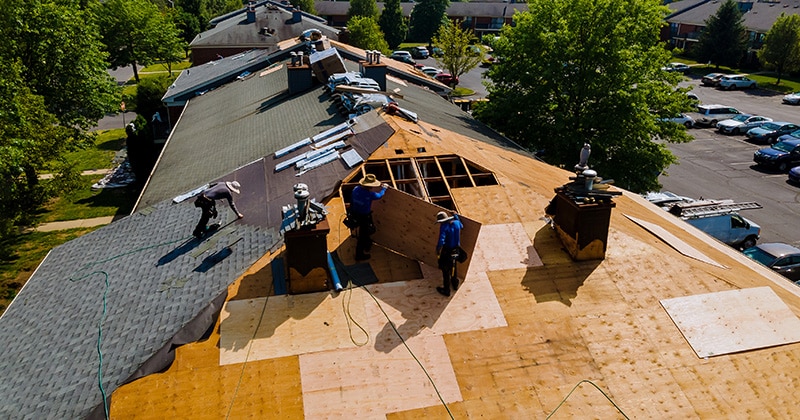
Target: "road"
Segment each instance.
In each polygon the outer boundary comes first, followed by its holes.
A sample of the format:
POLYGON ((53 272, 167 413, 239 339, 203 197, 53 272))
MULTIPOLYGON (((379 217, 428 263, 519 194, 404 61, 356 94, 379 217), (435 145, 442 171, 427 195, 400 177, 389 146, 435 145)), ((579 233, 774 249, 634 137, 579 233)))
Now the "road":
MULTIPOLYGON (((459 77, 459 87, 467 88, 475 92, 474 94, 464 98, 473 99, 485 98, 488 94, 486 87, 482 83, 483 80, 482 75, 488 68, 478 66, 459 77)), ((416 62, 427 66, 442 68, 436 61, 435 58, 430 57, 425 59, 415 59, 416 62)))
MULTIPOLYGON (((733 199, 737 201, 756 201, 762 205, 763 209, 744 211, 743 215, 762 226, 761 242, 783 242, 800 246, 800 187, 788 184, 786 174, 754 167, 752 158, 754 151, 766 146, 747 142, 743 136, 728 136, 722 135, 709 128, 690 130, 695 140, 689 143, 668 145, 670 149, 679 159, 679 163, 670 167, 659 179, 664 190, 695 198, 733 199)), ((766 116, 778 121, 800 122, 800 107, 780 104, 783 94, 759 89, 744 91, 721 91, 713 88, 700 86, 698 79, 682 83, 694 86, 694 91, 703 103, 710 104, 716 103, 735 107, 743 112, 766 116)))

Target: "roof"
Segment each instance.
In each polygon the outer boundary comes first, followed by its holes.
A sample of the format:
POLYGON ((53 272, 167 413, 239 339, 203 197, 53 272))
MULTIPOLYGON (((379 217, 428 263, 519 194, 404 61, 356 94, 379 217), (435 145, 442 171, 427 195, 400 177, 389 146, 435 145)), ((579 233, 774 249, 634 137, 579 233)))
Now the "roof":
MULTIPOLYGON (((800 14, 800 0, 785 0, 776 2, 745 2, 751 9, 743 13, 744 25, 748 30, 766 34, 781 14, 800 14)), ((723 2, 706 0, 702 1, 686 0, 668 4, 668 7, 675 12, 666 18, 667 22, 696 25, 702 27, 706 25, 705 21, 711 16, 715 15, 723 2)))
POLYGON ((778 418, 795 418, 798 412, 794 389, 798 380, 800 288, 636 195, 614 187, 604 259, 574 261, 560 239, 565 226, 550 226, 543 210, 573 173, 540 162, 427 89, 401 84, 402 107, 418 114, 419 122, 375 110, 360 116, 348 144, 369 161, 352 168, 334 162, 298 176, 290 170, 274 172, 274 150, 341 122, 319 89, 296 95, 282 95, 285 75, 277 71, 230 83, 189 101, 152 177, 159 186, 130 216, 52 250, 0 319, 0 339, 4 343, 0 413, 6 418, 72 418, 103 414, 103 392, 110 396, 110 417, 191 418, 420 418, 433 417, 540 418, 557 411, 561 417, 634 418, 737 418, 759 413, 778 418), (290 263, 299 253, 302 261, 319 256, 309 247, 287 249, 276 228, 276 208, 292 203, 292 183, 303 182, 326 206, 328 231, 299 231, 321 235, 341 281, 366 285, 336 293, 328 290, 288 295, 283 292, 311 277, 314 270, 299 272, 290 263), (173 192, 220 178, 240 181, 243 193, 235 198, 246 218, 238 220, 220 204, 222 228, 205 241, 187 241, 198 210, 188 201, 172 203, 173 192), (348 190, 368 170, 394 186, 373 207, 376 229, 372 258, 365 264, 355 264, 353 238, 343 224, 348 190), (449 299, 435 292, 442 279, 435 262, 437 201, 458 212, 465 225, 461 243, 471 255, 459 272, 463 282, 449 299), (717 354, 717 344, 731 346, 717 354))
POLYGON ((190 48, 246 47, 272 50, 279 42, 299 37, 303 32, 309 29, 318 29, 326 36, 333 39, 338 38, 338 30, 328 26, 323 19, 303 12, 301 22, 291 23, 292 13, 286 6, 279 3, 270 1, 262 1, 255 4, 255 21, 247 23, 247 7, 214 20, 214 27, 197 35, 190 44, 190 48), (267 33, 261 29, 266 28, 275 32, 267 33))
MULTIPOLYGON (((461 2, 450 2, 445 14, 452 17, 502 17, 505 10, 505 17, 511 17, 515 10, 524 11, 528 11, 528 4, 523 2, 517 3, 509 3, 498 0, 499 1, 461 2)), ((349 8, 349 2, 331 1, 315 1, 315 9, 320 16, 347 16, 349 8)), ((403 11, 403 15, 407 17, 410 15, 415 3, 411 2, 401 2, 400 5, 403 11)), ((379 12, 383 10, 384 6, 383 2, 378 2, 377 5, 379 12)))
MULTIPOLYGON (((287 90, 288 84, 285 60, 270 68, 252 72, 250 76, 222 86, 206 94, 192 98, 173 131, 139 200, 137 207, 143 207, 174 197, 224 175, 233 169, 245 165, 270 153, 344 122, 346 118, 340 115, 336 107, 326 101, 331 97, 320 86, 304 93, 290 95, 287 90), (205 162, 201 165, 189 165, 188 162, 205 162)), ((473 131, 480 140, 495 143, 508 142, 505 138, 481 124, 477 124, 457 107, 444 100, 430 90, 410 83, 415 82, 432 87, 446 87, 419 72, 414 72, 411 66, 385 59, 390 75, 403 75, 409 83, 389 77, 387 90, 401 89, 403 97, 397 99, 401 106, 424 113, 432 120, 447 128, 473 131)), ((357 64, 349 59, 364 55, 363 51, 331 40, 352 70, 358 70, 357 64)), ((195 85, 206 86, 199 82, 195 85)))

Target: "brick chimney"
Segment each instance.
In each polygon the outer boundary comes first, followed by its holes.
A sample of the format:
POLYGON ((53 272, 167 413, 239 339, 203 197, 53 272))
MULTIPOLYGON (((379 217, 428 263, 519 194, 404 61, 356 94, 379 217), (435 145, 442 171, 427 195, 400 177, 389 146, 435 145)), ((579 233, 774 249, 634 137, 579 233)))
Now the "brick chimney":
POLYGON ((360 61, 359 64, 359 70, 363 76, 363 77, 375 80, 383 91, 387 91, 386 78, 387 68, 386 64, 381 62, 381 53, 376 50, 374 51, 366 50, 366 60, 360 61))
POLYGON ((306 91, 312 88, 313 79, 311 66, 307 62, 307 58, 302 52, 298 53, 292 52, 290 64, 287 69, 288 71, 288 89, 291 94, 306 91))
POLYGON ((249 23, 254 23, 256 20, 256 12, 255 3, 253 2, 249 2, 247 7, 246 16, 246 22, 249 23))

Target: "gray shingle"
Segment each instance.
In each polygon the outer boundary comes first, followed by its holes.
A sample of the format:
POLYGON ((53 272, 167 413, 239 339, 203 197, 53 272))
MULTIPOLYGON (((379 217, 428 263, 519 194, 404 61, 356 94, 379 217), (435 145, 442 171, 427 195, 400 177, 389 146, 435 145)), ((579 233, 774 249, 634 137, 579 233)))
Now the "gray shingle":
MULTIPOLYGON (((103 404, 97 381, 99 359, 96 348, 98 340, 98 323, 102 322, 103 384, 107 395, 124 382, 216 298, 226 293, 226 287, 272 246, 275 239, 258 227, 236 222, 234 235, 242 239, 233 246, 231 255, 202 271, 196 271, 206 257, 223 249, 230 241, 220 240, 201 256, 193 259, 188 252, 193 246, 184 246, 186 252, 163 264, 158 263, 162 257, 187 242, 199 212, 190 201, 174 205, 166 201, 155 206, 155 211, 146 216, 137 213, 53 249, 0 319, 0 340, 5 344, 0 367, 5 377, 0 386, 0 418, 85 418, 93 408, 103 404), (162 284, 177 278, 186 279, 184 285, 163 290, 162 284), (103 315, 106 273, 108 277, 105 319, 103 315)), ((219 212, 223 222, 229 222, 233 215, 229 212, 219 212)))

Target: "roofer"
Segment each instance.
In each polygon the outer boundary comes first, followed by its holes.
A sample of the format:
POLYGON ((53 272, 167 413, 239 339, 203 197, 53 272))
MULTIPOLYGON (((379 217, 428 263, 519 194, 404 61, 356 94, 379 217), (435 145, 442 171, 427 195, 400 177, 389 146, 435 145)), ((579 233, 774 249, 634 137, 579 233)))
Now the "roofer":
POLYGON ((458 280, 456 267, 456 263, 466 261, 466 253, 460 248, 460 235, 463 225, 457 214, 449 215, 443 211, 439 211, 436 216, 436 221, 440 226, 439 233, 439 237, 436 248, 436 252, 438 256, 438 266, 442 270, 443 280, 443 287, 436 287, 437 292, 445 296, 450 296, 450 288, 452 284, 453 291, 458 289, 458 280))
POLYGON ((348 217, 356 227, 353 229, 357 236, 356 253, 356 260, 365 260, 370 258, 370 253, 372 242, 371 236, 376 230, 373 222, 371 206, 373 201, 382 198, 389 184, 379 182, 374 174, 366 174, 359 182, 352 192, 351 203, 348 213, 348 217))
MULTIPOLYGON (((201 239, 209 230, 207 224, 210 218, 216 218, 218 215, 215 205, 215 200, 222 199, 227 199, 229 206, 236 213, 238 220, 245 216, 238 211, 233 200, 232 193, 240 194, 240 183, 236 181, 227 181, 212 184, 198 195, 195 201, 195 206, 202 209, 201 217, 193 233, 196 238, 201 239)), ((217 228, 220 224, 215 224, 217 228)))

